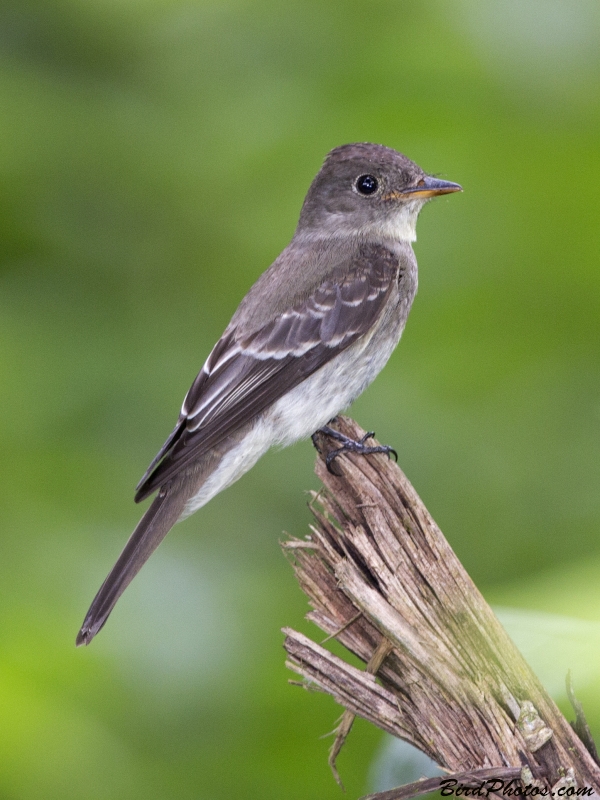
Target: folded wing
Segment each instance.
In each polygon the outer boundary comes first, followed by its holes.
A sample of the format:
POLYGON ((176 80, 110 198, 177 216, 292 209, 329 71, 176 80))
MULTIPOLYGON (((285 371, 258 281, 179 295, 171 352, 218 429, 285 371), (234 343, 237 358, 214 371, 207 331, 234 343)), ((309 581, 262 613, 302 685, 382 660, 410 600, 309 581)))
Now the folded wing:
POLYGON ((350 345, 369 332, 379 317, 398 274, 398 260, 383 246, 369 245, 357 257, 355 263, 343 273, 324 280, 311 294, 257 331, 242 338, 229 328, 216 345, 186 396, 178 423, 137 487, 136 501, 142 500, 224 439, 238 430, 350 345))

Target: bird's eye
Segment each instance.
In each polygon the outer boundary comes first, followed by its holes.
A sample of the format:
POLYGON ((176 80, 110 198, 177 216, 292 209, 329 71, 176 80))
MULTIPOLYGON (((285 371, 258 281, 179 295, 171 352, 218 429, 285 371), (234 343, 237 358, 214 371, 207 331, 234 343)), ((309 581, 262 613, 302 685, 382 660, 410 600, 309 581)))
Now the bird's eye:
POLYGON ((378 187, 378 180, 372 175, 366 174, 358 177, 355 184, 357 190, 360 194, 367 195, 371 195, 377 191, 378 187))

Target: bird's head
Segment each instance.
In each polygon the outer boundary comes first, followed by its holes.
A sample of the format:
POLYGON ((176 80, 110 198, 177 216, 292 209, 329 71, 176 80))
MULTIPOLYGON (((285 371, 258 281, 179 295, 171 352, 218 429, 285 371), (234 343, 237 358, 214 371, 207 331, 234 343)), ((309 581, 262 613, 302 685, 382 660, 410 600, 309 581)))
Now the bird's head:
POLYGON ((307 233, 325 236, 355 234, 390 240, 414 241, 417 216, 424 204, 433 197, 462 190, 460 185, 427 175, 421 168, 401 153, 380 145, 360 143, 344 145, 331 151, 309 189, 301 212, 297 234, 307 233))

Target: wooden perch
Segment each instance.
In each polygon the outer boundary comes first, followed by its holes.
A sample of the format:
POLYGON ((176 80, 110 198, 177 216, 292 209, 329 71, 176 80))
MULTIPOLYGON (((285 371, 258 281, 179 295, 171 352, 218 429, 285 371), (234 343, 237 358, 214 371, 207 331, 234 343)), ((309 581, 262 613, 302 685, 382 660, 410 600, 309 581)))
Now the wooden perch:
MULTIPOLYGON (((296 576, 313 609, 307 617, 366 663, 366 672, 351 666, 305 636, 285 628, 288 664, 310 686, 327 692, 346 709, 329 759, 335 774, 335 760, 356 714, 417 747, 447 772, 468 775, 514 774, 516 768, 522 784, 539 788, 590 787, 600 794, 600 768, 538 681, 463 568, 407 478, 387 456, 344 455, 333 462, 339 477, 327 471, 323 458, 339 444, 320 435, 316 471, 325 488, 313 497, 311 506, 316 522, 308 539, 286 541, 283 546, 293 562, 296 576)), ((334 427, 357 441, 366 433, 351 419, 339 417, 334 427)), ((394 790, 371 798, 409 797, 421 792, 416 790, 410 795, 394 790)))

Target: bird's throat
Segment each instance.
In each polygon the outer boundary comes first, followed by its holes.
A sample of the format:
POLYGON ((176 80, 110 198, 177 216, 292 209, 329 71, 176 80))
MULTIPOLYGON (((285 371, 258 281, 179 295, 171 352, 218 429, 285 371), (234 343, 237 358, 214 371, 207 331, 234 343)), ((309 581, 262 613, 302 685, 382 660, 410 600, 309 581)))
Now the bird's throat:
POLYGON ((372 229, 374 234, 380 236, 383 241, 415 242, 417 238, 416 231, 416 225, 419 212, 424 204, 422 200, 416 200, 404 203, 380 221, 373 223, 372 229))

